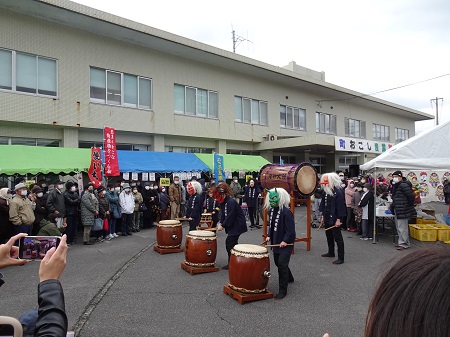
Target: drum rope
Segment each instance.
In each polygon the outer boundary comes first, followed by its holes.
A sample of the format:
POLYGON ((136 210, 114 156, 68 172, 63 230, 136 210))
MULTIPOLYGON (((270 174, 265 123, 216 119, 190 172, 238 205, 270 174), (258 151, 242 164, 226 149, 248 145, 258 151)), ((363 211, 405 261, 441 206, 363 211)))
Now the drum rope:
POLYGON ((255 294, 260 293, 267 292, 267 288, 261 289, 250 290, 243 288, 237 287, 233 285, 230 283, 228 283, 227 286, 228 286, 232 289, 238 292, 246 294, 255 294))

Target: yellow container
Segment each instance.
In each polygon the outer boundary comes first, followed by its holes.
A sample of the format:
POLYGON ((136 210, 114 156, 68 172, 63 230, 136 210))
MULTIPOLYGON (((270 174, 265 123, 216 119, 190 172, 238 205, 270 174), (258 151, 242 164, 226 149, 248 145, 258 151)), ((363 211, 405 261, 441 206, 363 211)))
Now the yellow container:
POLYGON ((450 226, 449 226, 445 224, 435 224, 431 225, 427 225, 430 226, 432 228, 436 228, 437 230, 437 240, 440 241, 450 241, 450 226))
POLYGON ((438 222, 435 220, 431 219, 427 219, 417 218, 416 221, 417 224, 435 224, 438 222))
POLYGON ((437 228, 430 227, 429 225, 421 224, 413 224, 409 225, 410 229, 411 237, 419 241, 426 242, 432 242, 437 241, 437 232, 438 232, 437 228))

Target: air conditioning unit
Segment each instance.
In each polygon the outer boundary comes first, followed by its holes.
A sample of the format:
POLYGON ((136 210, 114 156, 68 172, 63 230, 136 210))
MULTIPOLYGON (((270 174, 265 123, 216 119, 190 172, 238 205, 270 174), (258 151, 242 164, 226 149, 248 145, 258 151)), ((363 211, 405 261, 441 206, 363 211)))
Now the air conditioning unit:
POLYGON ((278 137, 276 136, 278 135, 270 134, 268 135, 267 136, 267 140, 269 141, 273 141, 277 140, 278 137))

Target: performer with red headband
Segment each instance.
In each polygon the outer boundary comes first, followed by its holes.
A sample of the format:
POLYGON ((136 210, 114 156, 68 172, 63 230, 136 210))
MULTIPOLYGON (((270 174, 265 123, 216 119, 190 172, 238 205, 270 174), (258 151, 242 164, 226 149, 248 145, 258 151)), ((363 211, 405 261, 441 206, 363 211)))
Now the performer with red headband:
MULTIPOLYGON (((213 193, 214 197, 220 204, 220 219, 217 228, 220 232, 223 228, 228 235, 225 242, 228 255, 228 263, 230 259, 231 250, 238 242, 239 236, 243 233, 247 231, 247 227, 244 213, 238 203, 234 199, 233 193, 229 185, 221 181, 217 186, 213 187, 213 193)), ((223 269, 228 269, 228 264, 222 268, 223 269)))
POLYGON ((203 192, 202 187, 200 183, 196 181, 192 181, 187 184, 187 190, 190 197, 187 206, 186 213, 186 217, 189 218, 189 230, 191 231, 196 230, 200 222, 201 218, 202 209, 203 201, 203 192))

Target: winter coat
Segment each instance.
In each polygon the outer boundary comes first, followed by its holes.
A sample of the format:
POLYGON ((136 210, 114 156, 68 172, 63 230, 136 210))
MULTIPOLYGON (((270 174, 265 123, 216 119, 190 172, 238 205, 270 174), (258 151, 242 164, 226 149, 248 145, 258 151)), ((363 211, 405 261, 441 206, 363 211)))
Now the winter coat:
POLYGON ((359 207, 362 207, 362 219, 366 220, 373 221, 374 219, 375 212, 374 195, 372 191, 368 191, 363 194, 361 199, 359 203, 359 207))
POLYGON ((139 205, 143 202, 143 198, 141 193, 137 192, 135 195, 133 192, 134 202, 134 212, 140 211, 139 210, 139 205))
MULTIPOLYGON (((287 243, 294 243, 296 237, 294 217, 293 217, 292 213, 288 207, 284 207, 280 210, 278 207, 271 210, 269 214, 269 223, 268 221, 269 228, 268 235, 271 240, 271 244, 279 244, 283 241, 287 243), (277 222, 278 211, 279 213, 279 217, 277 222)), ((273 250, 274 253, 285 254, 291 254, 293 247, 291 246, 282 247, 274 247, 273 250)))
POLYGON ((28 225, 32 225, 35 219, 31 201, 27 197, 23 198, 22 196, 16 194, 10 202, 9 212, 10 220, 13 225, 19 225, 23 224, 28 225))
POLYGON ((322 197, 323 190, 322 187, 319 183, 317 183, 315 192, 314 193, 314 197, 317 199, 321 199, 322 197))
POLYGON ((358 209, 359 205, 359 203, 361 200, 363 193, 364 192, 356 190, 353 195, 352 198, 351 206, 354 210, 358 209))
POLYGON ((74 191, 74 192, 66 190, 63 194, 66 210, 66 215, 74 216, 78 215, 78 210, 80 203, 80 197, 78 193, 79 192, 74 191))
POLYGON ((167 210, 169 205, 170 205, 170 200, 166 193, 161 191, 159 194, 159 204, 162 211, 166 211, 167 210))
POLYGON ((102 197, 98 195, 97 196, 97 197, 99 205, 99 216, 101 219, 110 218, 109 214, 107 217, 106 212, 108 211, 111 213, 110 203, 108 198, 106 196, 102 197))
POLYGON ((230 184, 230 188, 232 189, 235 199, 236 198, 240 197, 242 193, 242 186, 238 183, 240 182, 235 183, 233 180, 230 184))
POLYGON ((119 198, 118 194, 114 191, 107 191, 106 196, 106 197, 109 201, 110 205, 110 211, 111 215, 112 215, 118 212, 121 213, 121 209, 119 203, 119 198))
POLYGON ((99 212, 99 206, 98 201, 94 194, 90 192, 85 192, 82 197, 81 200, 81 219, 83 226, 92 226, 95 220, 95 212, 99 212))
POLYGON ((203 199, 202 195, 196 194, 190 196, 189 200, 186 207, 186 218, 190 218, 194 219, 189 223, 192 225, 198 226, 200 222, 202 211, 203 199))
POLYGON ((175 202, 176 204, 180 204, 181 202, 182 197, 181 194, 181 186, 179 185, 171 184, 169 187, 169 191, 168 195, 171 202, 175 202))
POLYGON ((65 228, 61 227, 62 228, 58 228, 55 223, 49 221, 45 219, 43 219, 39 224, 40 228, 38 233, 36 234, 39 236, 59 236, 63 233, 65 228))
POLYGON ((352 201, 352 197, 355 192, 354 188, 350 187, 350 184, 353 183, 353 180, 349 180, 348 183, 347 187, 345 189, 345 199, 346 207, 350 208, 351 206, 352 201))
POLYGON ((443 185, 444 193, 450 193, 450 181, 446 180, 445 181, 443 185))
POLYGON ((5 242, 11 237, 12 233, 13 226, 9 219, 9 201, 5 199, 1 198, 0 199, 0 244, 1 244, 5 242))
POLYGON ((243 199, 247 204, 248 207, 257 207, 258 197, 261 192, 258 186, 251 187, 249 185, 245 191, 244 199, 243 199))
POLYGON ((347 214, 346 206, 345 203, 345 199, 343 191, 339 188, 335 188, 333 196, 326 195, 324 191, 321 201, 319 209, 322 214, 325 215, 325 200, 331 198, 331 211, 329 219, 324 218, 325 227, 327 227, 335 225, 336 220, 339 219, 342 221, 347 214))
POLYGON ((55 213, 57 210, 60 214, 60 216, 65 217, 66 211, 65 206, 65 202, 64 198, 63 193, 55 188, 48 196, 47 201, 47 207, 49 211, 49 213, 55 213))
POLYGON ((231 197, 227 196, 224 201, 220 206, 221 210, 220 217, 220 222, 225 231, 228 235, 233 236, 239 235, 247 231, 247 227, 244 213, 238 203, 231 197))
POLYGON ((47 218, 48 213, 48 209, 46 207, 46 201, 43 197, 39 198, 37 197, 35 201, 36 205, 34 211, 35 219, 34 224, 38 229, 40 223, 43 219, 47 218))
POLYGON ((119 196, 119 201, 121 208, 122 214, 133 214, 134 210, 134 198, 131 192, 129 193, 124 192, 126 191, 122 191, 119 196))
POLYGON ((416 216, 416 211, 414 207, 414 202, 415 196, 410 182, 403 178, 403 180, 393 185, 392 192, 392 198, 391 211, 397 218, 402 219, 408 219, 416 216))

